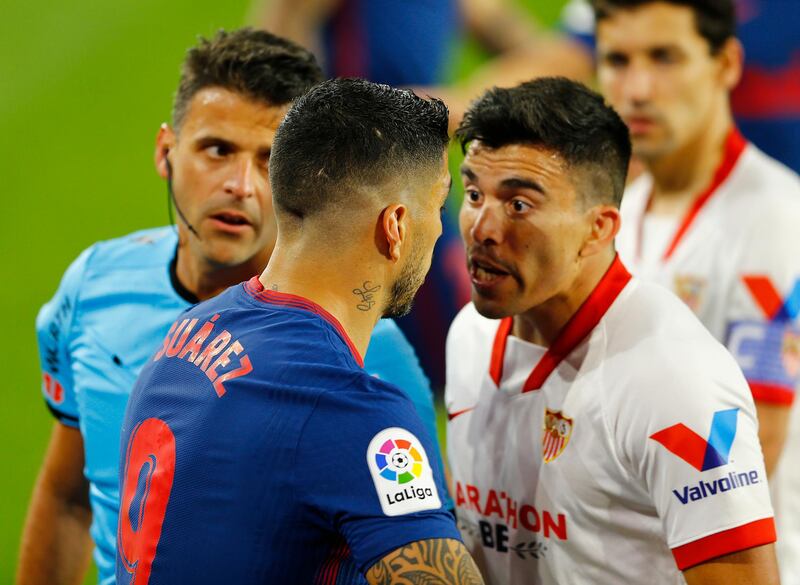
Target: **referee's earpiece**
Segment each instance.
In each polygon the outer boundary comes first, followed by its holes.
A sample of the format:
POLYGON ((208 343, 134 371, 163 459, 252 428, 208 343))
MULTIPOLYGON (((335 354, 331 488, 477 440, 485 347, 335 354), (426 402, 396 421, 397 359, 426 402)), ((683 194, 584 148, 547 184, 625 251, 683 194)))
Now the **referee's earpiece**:
POLYGON ((172 206, 174 205, 179 217, 189 230, 198 240, 201 239, 199 234, 189 222, 181 210, 176 199, 172 186, 172 168, 168 157, 169 149, 165 149, 164 158, 166 167, 167 179, 168 203, 168 211, 170 222, 170 224, 174 223, 172 212, 172 206))

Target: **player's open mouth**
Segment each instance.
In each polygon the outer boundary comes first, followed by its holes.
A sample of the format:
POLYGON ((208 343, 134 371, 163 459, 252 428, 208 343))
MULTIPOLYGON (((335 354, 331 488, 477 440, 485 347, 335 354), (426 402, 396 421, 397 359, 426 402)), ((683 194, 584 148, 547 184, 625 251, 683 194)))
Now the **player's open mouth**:
POLYGON ((478 260, 474 258, 470 260, 469 267, 471 280, 474 285, 480 287, 487 287, 495 284, 509 275, 509 273, 490 263, 484 260, 478 260))
POLYGON ((210 218, 217 229, 233 232, 238 232, 252 225, 251 223, 245 215, 237 212, 229 211, 223 211, 211 215, 210 218))

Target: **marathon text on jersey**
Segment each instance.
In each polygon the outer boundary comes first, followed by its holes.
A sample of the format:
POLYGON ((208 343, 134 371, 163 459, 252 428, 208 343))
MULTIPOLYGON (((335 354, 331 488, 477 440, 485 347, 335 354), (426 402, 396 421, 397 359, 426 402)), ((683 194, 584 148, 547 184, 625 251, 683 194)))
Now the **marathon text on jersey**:
POLYGON ((226 393, 224 382, 247 375, 253 370, 252 363, 238 339, 233 339, 231 333, 224 329, 216 333, 215 324, 220 314, 216 314, 194 332, 199 319, 184 319, 173 323, 163 342, 162 346, 153 358, 155 362, 163 357, 183 359, 199 367, 206 374, 219 398, 226 393), (238 356, 238 367, 232 367, 223 372, 217 371, 232 365, 232 360, 237 361, 238 356))
POLYGON ((540 511, 535 507, 525 503, 521 505, 504 491, 489 489, 485 494, 485 499, 477 487, 456 481, 456 507, 463 509, 471 509, 483 516, 488 518, 494 516, 503 521, 515 530, 520 525, 527 530, 533 533, 540 533, 546 538, 568 539, 566 517, 562 512, 555 515, 546 510, 540 511))

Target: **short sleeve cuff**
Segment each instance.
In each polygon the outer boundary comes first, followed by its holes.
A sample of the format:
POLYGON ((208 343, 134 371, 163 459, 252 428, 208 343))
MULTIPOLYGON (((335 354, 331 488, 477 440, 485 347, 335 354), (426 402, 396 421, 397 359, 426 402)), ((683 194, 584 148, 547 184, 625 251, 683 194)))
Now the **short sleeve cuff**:
POLYGON ((60 410, 52 406, 49 402, 45 401, 45 403, 51 413, 58 421, 67 426, 74 428, 79 428, 79 419, 77 416, 71 415, 60 410))
MULTIPOLYGON (((379 527, 374 527, 370 539, 369 550, 362 550, 361 558, 355 559, 362 574, 366 573, 371 567, 385 556, 395 550, 412 543, 419 541, 435 539, 452 539, 461 542, 462 539, 451 514, 442 510, 436 514, 436 518, 428 518, 422 519, 413 515, 408 517, 409 522, 404 522, 399 527, 393 523, 385 523, 379 527)), ((355 558, 355 547, 351 546, 355 558)))
POLYGON ((741 526, 713 534, 672 549, 678 568, 682 571, 712 559, 758 546, 776 542, 776 532, 774 519, 770 517, 748 523, 741 526))
POLYGON ((748 381, 750 388, 755 401, 773 404, 789 406, 793 404, 795 393, 794 388, 782 385, 759 382, 748 381))

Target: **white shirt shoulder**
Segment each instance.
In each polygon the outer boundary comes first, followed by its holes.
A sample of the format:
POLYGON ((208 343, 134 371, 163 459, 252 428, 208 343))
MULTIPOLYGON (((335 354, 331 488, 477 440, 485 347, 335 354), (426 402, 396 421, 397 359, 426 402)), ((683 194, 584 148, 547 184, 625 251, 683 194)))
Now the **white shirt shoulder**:
POLYGON ((678 298, 658 285, 638 282, 634 280, 607 314, 605 335, 607 341, 604 367, 602 409, 609 438, 630 479, 649 495, 662 522, 668 546, 673 549, 708 535, 772 516, 753 400, 745 379, 732 357, 678 298), (699 483, 716 481, 730 473, 738 476, 721 483, 722 489, 753 484, 752 488, 732 490, 719 498, 708 496, 699 483), (693 438, 696 445, 691 449, 686 447, 693 438), (703 505, 688 505, 702 499, 703 505), (708 449, 697 449, 707 441, 708 449))
MULTIPOLYGON (((779 226, 790 222, 797 222, 800 217, 800 177, 787 167, 764 153, 749 143, 728 180, 721 188, 725 190, 725 208, 728 212, 731 225, 738 223, 743 229, 750 225, 758 228, 767 227, 777 221, 779 226)), ((794 223, 795 231, 798 223, 794 223)))
POLYGON ((634 279, 611 308, 604 323, 606 342, 604 375, 607 381, 603 386, 609 392, 607 405, 630 427, 631 418, 649 412, 659 412, 646 417, 668 419, 672 414, 692 410, 691 406, 711 405, 731 401, 747 409, 753 409, 751 393, 738 365, 723 345, 714 338, 686 305, 675 295, 660 285, 634 279))

